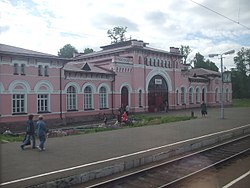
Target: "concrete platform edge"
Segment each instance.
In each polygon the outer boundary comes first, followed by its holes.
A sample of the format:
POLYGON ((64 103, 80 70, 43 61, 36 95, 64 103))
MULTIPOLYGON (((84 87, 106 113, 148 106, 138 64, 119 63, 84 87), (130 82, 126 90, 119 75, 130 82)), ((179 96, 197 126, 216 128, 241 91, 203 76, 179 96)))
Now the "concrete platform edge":
POLYGON ((209 146, 220 143, 225 142, 244 135, 250 134, 250 126, 241 128, 224 133, 222 133, 215 135, 208 135, 207 137, 195 139, 187 142, 187 143, 178 144, 162 149, 155 153, 149 153, 143 156, 137 156, 130 159, 125 160, 121 162, 118 161, 117 163, 107 166, 103 168, 90 171, 63 178, 37 185, 29 186, 29 188, 55 188, 53 187, 62 188, 70 186, 88 182, 88 181, 96 179, 107 176, 127 170, 138 167, 143 165, 162 160, 182 154, 194 150, 207 146, 209 146))

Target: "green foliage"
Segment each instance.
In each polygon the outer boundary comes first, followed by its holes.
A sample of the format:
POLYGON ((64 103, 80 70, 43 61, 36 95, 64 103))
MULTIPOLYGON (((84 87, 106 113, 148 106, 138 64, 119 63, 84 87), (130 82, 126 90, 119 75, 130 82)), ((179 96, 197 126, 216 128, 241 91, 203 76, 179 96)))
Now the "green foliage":
POLYGON ((189 46, 185 46, 181 45, 180 52, 184 57, 184 64, 186 64, 186 60, 188 56, 191 52, 192 51, 190 47, 189 46))
POLYGON ((233 94, 233 98, 250 98, 250 74, 248 74, 250 70, 250 49, 246 49, 242 48, 237 54, 238 55, 234 58, 234 62, 236 66, 236 69, 232 69, 232 84, 233 94))
POLYGON ((94 52, 94 50, 90 48, 85 48, 84 50, 84 54, 86 54, 94 52))
POLYGON ((108 30, 107 32, 108 36, 111 40, 111 44, 115 44, 116 43, 125 41, 125 34, 127 31, 127 27, 123 27, 119 26, 118 27, 114 27, 112 30, 108 30))
POLYGON ((24 138, 24 136, 22 135, 14 135, 16 136, 10 135, 6 135, 0 134, 0 143, 13 142, 22 142, 24 138))
POLYGON ((233 99, 233 106, 236 107, 250 107, 250 99, 233 99))
POLYGON ((184 116, 149 116, 143 115, 139 115, 134 117, 136 118, 134 119, 140 119, 140 121, 136 121, 132 126, 132 127, 139 126, 152 125, 163 124, 173 122, 184 121, 196 118, 198 117, 184 116))
POLYGON ((79 52, 75 49, 76 48, 70 45, 71 44, 66 44, 64 47, 59 50, 58 55, 59 57, 66 58, 72 58, 74 53, 78 53, 79 52))
POLYGON ((194 64, 194 68, 202 68, 218 72, 219 70, 219 68, 215 65, 216 64, 208 59, 206 61, 203 55, 202 56, 199 52, 197 53, 196 54, 193 60, 194 64))

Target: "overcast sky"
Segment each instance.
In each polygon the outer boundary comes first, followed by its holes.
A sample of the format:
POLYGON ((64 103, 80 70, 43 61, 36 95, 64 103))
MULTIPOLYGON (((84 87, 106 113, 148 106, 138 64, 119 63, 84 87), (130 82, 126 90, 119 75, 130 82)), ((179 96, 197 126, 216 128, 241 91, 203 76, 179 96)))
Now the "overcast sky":
MULTIPOLYGON (((99 46, 108 45, 111 41, 107 34, 107 30, 117 26, 127 27, 126 37, 141 40, 148 43, 150 47, 158 48, 169 51, 169 46, 178 47, 182 45, 189 45, 192 50, 189 59, 193 58, 194 54, 200 52, 208 60, 208 54, 213 53, 222 53, 232 49, 238 51, 243 47, 250 48, 250 0, 193 0, 223 15, 221 16, 189 0, 70 0, 0 0, 0 43, 6 44, 51 54, 57 55, 57 52, 66 44, 70 44, 76 48, 80 53, 86 48, 92 48, 96 51, 100 50, 99 46), (241 24, 228 20, 231 19, 241 24)), ((224 60, 224 65, 228 68, 234 67, 233 62, 233 56, 229 55, 224 60)), ((211 59, 220 68, 220 62, 218 58, 211 59)))

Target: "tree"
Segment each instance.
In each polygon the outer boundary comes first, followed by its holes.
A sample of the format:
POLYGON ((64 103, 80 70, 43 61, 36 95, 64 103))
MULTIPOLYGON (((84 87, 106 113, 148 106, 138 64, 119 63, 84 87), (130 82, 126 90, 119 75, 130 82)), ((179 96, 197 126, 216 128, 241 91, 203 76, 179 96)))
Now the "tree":
POLYGON ((85 48, 84 50, 84 54, 86 54, 94 52, 94 50, 90 48, 85 48))
POLYGON ((193 60, 194 64, 194 68, 202 68, 215 71, 218 72, 219 70, 219 68, 211 61, 209 59, 205 60, 204 56, 202 55, 198 52, 198 54, 197 52, 193 60))
POLYGON ((116 43, 125 41, 125 34, 127 31, 127 27, 123 27, 119 26, 118 27, 114 27, 112 30, 108 30, 107 32, 108 36, 111 40, 111 44, 115 44, 116 43))
POLYGON ((248 74, 247 74, 250 69, 250 49, 246 49, 242 48, 237 54, 238 55, 234 58, 234 62, 236 66, 236 68, 234 69, 232 69, 232 84, 233 94, 233 98, 250 98, 250 75, 248 74))
POLYGON ((188 56, 191 52, 192 51, 190 47, 189 46, 185 46, 181 45, 180 52, 184 57, 184 64, 186 64, 186 61, 188 56))
POLYGON ((67 45, 63 45, 65 46, 59 50, 58 55, 59 57, 68 58, 72 58, 74 53, 78 53, 78 52, 75 47, 71 46, 70 44, 65 44, 67 45))

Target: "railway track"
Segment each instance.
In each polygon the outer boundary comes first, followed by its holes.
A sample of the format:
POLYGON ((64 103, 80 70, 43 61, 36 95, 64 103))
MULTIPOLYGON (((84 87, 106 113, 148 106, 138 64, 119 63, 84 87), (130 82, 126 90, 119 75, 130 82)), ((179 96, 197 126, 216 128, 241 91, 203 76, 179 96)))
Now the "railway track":
MULTIPOLYGON (((248 154, 250 153, 250 135, 245 135, 247 136, 242 137, 199 151, 162 163, 124 175, 87 186, 88 188, 99 187, 107 188, 110 187, 125 188, 142 187, 146 188, 149 187, 156 187, 160 188, 165 187, 171 187, 178 183, 202 172, 215 166, 220 165, 231 159, 238 157, 239 155, 248 154)), ((86 188, 86 185, 82 186, 86 188)))

